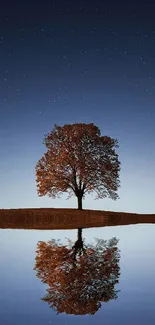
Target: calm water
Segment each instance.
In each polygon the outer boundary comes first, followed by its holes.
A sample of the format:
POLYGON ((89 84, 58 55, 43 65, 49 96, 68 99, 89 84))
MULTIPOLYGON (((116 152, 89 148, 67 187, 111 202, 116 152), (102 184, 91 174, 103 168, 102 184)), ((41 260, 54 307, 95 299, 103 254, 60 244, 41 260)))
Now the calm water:
MULTIPOLYGON (((36 262, 36 250, 38 241, 42 241, 46 242, 52 239, 60 239, 63 246, 67 243, 66 238, 68 238, 75 243, 77 236, 77 230, 46 231, 24 230, 0 230, 0 324, 5 325, 34 325, 59 324, 63 325, 72 324, 92 324, 120 324, 124 325, 126 322, 133 325, 141 324, 151 325, 155 325, 155 309, 154 305, 155 299, 155 225, 141 224, 127 226, 84 229, 82 233, 86 248, 89 242, 95 247, 95 237, 100 239, 109 240, 115 236, 119 241, 117 245, 120 252, 120 257, 117 261, 113 262, 113 255, 109 255, 107 263, 111 263, 109 267, 114 267, 117 277, 111 271, 106 271, 104 278, 104 293, 101 294, 101 288, 104 274, 100 275, 102 281, 96 280, 96 292, 92 291, 97 304, 92 303, 86 295, 83 301, 87 301, 87 307, 83 304, 83 308, 85 315, 72 315, 61 312, 58 314, 50 308, 48 302, 40 299, 47 295, 48 284, 43 282, 37 276, 37 270, 33 270, 36 262), (100 297, 104 298, 100 308, 93 306, 98 306, 100 297), (94 315, 88 314, 89 310, 94 310, 94 315), (116 278, 119 283, 114 283, 116 278)), ((83 280, 76 280, 76 298, 74 302, 67 297, 68 307, 63 307, 63 302, 60 309, 67 308, 68 311, 78 309, 78 305, 82 295, 82 290, 83 280)), ((64 282, 65 293, 73 291, 73 281, 77 276, 78 265, 74 267, 71 272, 72 276, 69 280, 68 287, 64 282)), ((50 273, 49 264, 54 263, 54 259, 49 263, 47 269, 46 260, 50 259, 50 255, 44 259, 45 256, 40 257, 42 270, 46 275, 50 273)), ((91 254, 89 260, 90 264, 89 271, 97 280, 97 270, 94 274, 94 260, 90 261, 95 257, 97 262, 97 255, 91 254)), ((55 296, 59 307, 62 295, 59 295, 59 301, 57 296, 55 296)), ((89 281, 89 286, 87 286, 87 295, 91 286, 89 281)), ((55 277, 60 275, 55 273, 55 277)), ((105 269, 105 260, 103 266, 105 269)), ((87 263, 87 272, 88 270, 88 261, 87 263)))

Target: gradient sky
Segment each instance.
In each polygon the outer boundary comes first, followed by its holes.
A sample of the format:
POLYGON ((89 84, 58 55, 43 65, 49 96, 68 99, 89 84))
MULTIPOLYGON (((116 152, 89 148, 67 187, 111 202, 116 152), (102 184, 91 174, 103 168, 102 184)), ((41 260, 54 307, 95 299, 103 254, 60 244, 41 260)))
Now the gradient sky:
POLYGON ((66 195, 59 199, 53 199, 46 197, 39 198, 36 191, 35 174, 35 165, 42 156, 46 149, 42 144, 44 135, 52 129, 55 123, 61 125, 78 122, 88 123, 92 122, 100 128, 103 134, 117 138, 120 144, 119 153, 122 166, 120 177, 121 187, 119 191, 120 199, 116 201, 108 199, 94 201, 90 195, 86 197, 83 207, 87 209, 92 209, 151 213, 155 213, 155 171, 154 167, 155 155, 155 26, 154 19, 155 5, 148 1, 141 3, 133 1, 118 2, 110 1, 34 1, 2 1, 0 7, 0 154, 0 208, 49 207, 77 207, 76 198, 66 200, 66 195))

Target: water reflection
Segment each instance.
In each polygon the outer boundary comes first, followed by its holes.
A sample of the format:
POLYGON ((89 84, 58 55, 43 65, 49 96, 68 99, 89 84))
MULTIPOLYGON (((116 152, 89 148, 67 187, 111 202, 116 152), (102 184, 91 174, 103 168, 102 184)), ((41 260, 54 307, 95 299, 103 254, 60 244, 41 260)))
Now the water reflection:
POLYGON ((115 285, 119 282, 120 270, 119 264, 120 258, 120 254, 117 245, 119 240, 114 237, 107 241, 97 238, 95 239, 95 243, 86 245, 82 237, 82 229, 79 227, 77 234, 77 239, 75 243, 68 240, 67 245, 62 245, 60 241, 53 239, 47 242, 39 241, 37 245, 35 268, 37 277, 44 283, 48 284, 47 294, 41 299, 48 303, 50 307, 58 313, 62 313, 78 315, 95 314, 101 306, 101 302, 107 302, 118 297, 118 290, 116 290, 115 285))

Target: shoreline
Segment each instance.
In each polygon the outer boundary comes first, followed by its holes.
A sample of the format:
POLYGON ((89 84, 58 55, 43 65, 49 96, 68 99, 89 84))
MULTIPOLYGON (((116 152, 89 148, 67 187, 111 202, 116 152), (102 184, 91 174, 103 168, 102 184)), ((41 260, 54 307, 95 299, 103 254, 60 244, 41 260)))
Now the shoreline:
POLYGON ((141 214, 124 212, 120 212, 96 210, 83 210, 63 208, 21 208, 17 209, 0 209, 0 229, 31 229, 46 230, 88 228, 96 227, 115 226, 127 225, 141 223, 155 223, 155 214, 141 214))

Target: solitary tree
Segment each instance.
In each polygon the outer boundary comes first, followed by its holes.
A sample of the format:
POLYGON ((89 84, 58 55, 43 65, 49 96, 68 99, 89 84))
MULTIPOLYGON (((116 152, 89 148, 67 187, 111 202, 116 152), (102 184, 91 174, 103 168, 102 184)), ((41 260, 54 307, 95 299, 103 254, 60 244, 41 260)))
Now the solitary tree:
MULTIPOLYGON (((34 269, 37 271, 36 275, 42 282, 47 284, 46 295, 41 299, 48 303, 50 307, 58 313, 64 312, 68 314, 80 315, 91 314, 95 314, 101 306, 101 302, 107 302, 114 299, 117 299, 119 291, 115 287, 119 281, 120 271, 119 260, 120 262, 120 254, 117 245, 118 241, 115 237, 107 241, 96 238, 96 243, 84 245, 83 253, 80 248, 75 250, 75 245, 69 241, 69 245, 62 245, 60 241, 52 240, 47 242, 38 242, 36 253, 36 261, 34 269)), ((78 233, 78 240, 82 241, 82 228, 81 230, 79 239, 79 230, 78 233)))
POLYGON ((117 192, 119 185, 119 179, 120 163, 118 159, 118 155, 115 150, 118 146, 118 141, 108 136, 101 136, 99 128, 92 123, 88 124, 79 123, 75 124, 60 126, 56 125, 49 134, 45 135, 43 143, 47 147, 47 151, 36 165, 36 178, 38 194, 40 196, 47 195, 54 198, 64 192, 68 192, 70 198, 73 194, 77 197, 78 203, 78 209, 82 210, 82 200, 85 196, 86 193, 96 192, 98 198, 108 197, 114 200, 118 198, 117 192))

